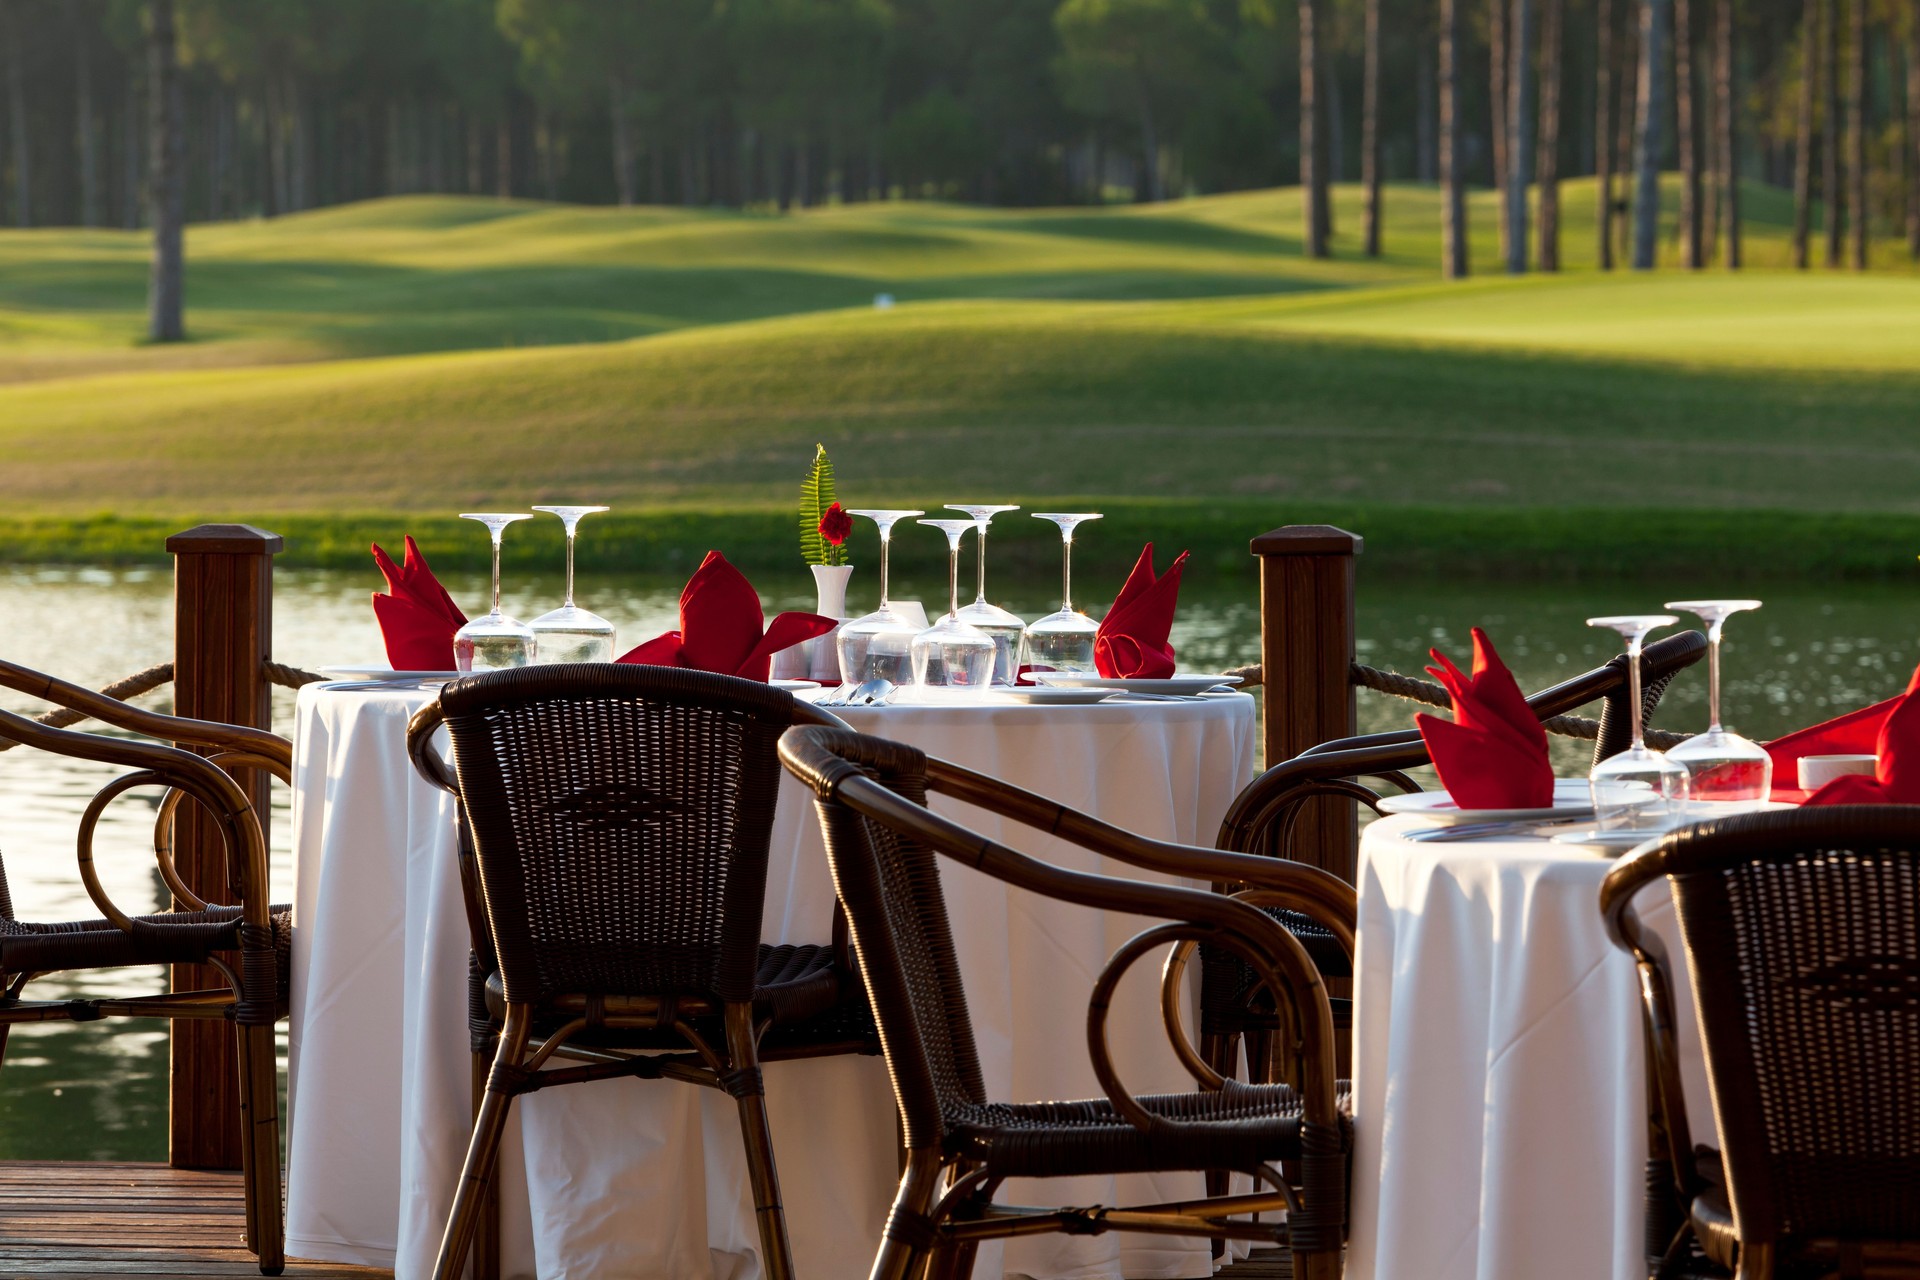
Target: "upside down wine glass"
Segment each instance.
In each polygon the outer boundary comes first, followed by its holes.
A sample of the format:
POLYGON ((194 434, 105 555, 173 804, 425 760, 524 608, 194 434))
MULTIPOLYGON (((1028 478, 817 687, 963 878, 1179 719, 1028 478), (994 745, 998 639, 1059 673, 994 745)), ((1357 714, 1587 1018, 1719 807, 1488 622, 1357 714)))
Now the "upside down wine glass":
POLYGON ((1668 750, 1668 758, 1682 763, 1690 775, 1690 800, 1697 802, 1717 803, 1762 801, 1769 797, 1772 777, 1772 760, 1765 750, 1749 739, 1725 730, 1721 721, 1721 652, 1724 623, 1731 614, 1761 608, 1759 600, 1697 600, 1666 603, 1663 608, 1691 612, 1708 624, 1709 654, 1709 728, 1668 750))
POLYGON ((976 601, 957 612, 960 620, 982 631, 994 641, 996 650, 993 684, 1010 687, 1016 684, 1025 624, 1017 615, 988 602, 986 595, 986 542, 989 525, 994 514, 1019 510, 1018 505, 982 505, 946 504, 946 509, 965 512, 973 518, 976 530, 977 588, 976 601))
POLYGON ((958 568, 960 540, 968 529, 976 528, 976 520, 924 519, 918 522, 943 530, 949 542, 949 611, 931 626, 915 635, 910 644, 914 683, 921 687, 984 688, 994 682, 997 647, 992 636, 960 619, 958 603, 958 568))
POLYGON ((584 506, 534 506, 533 511, 551 513, 563 521, 566 538, 564 604, 534 620, 531 627, 536 639, 536 660, 540 663, 611 662, 614 656, 615 628, 610 622, 576 605, 574 595, 574 573, 576 530, 580 520, 587 515, 610 510, 606 505, 584 506))
POLYGON ((1081 522, 1103 518, 1097 513, 1033 513, 1034 517, 1051 521, 1060 528, 1063 545, 1063 603, 1060 609, 1036 621, 1028 627, 1026 635, 1028 659, 1036 669, 1089 674, 1095 670, 1094 653, 1098 624, 1073 608, 1071 601, 1071 555, 1074 529, 1081 522))
POLYGON ((1649 631, 1678 621, 1673 615, 1635 615, 1588 618, 1588 625, 1614 630, 1626 639, 1629 662, 1629 699, 1632 735, 1631 747, 1593 766, 1589 780, 1599 831, 1645 830, 1651 833, 1666 829, 1683 811, 1689 795, 1689 775, 1686 766, 1645 746, 1643 726, 1641 664, 1643 643, 1649 631))
POLYGON ((491 610, 485 617, 468 622, 457 631, 454 638, 456 666, 462 671, 483 671, 525 666, 533 660, 536 649, 535 633, 527 625, 503 614, 500 603, 500 554, 503 529, 512 522, 533 518, 531 513, 462 513, 461 518, 481 522, 489 529, 492 545, 492 575, 491 610))
POLYGON ((847 512, 876 522, 881 544, 880 573, 880 604, 875 611, 839 627, 837 642, 842 683, 852 685, 874 678, 885 679, 897 685, 911 680, 911 643, 918 629, 890 607, 888 592, 889 553, 891 529, 900 519, 925 514, 919 510, 865 509, 847 512))

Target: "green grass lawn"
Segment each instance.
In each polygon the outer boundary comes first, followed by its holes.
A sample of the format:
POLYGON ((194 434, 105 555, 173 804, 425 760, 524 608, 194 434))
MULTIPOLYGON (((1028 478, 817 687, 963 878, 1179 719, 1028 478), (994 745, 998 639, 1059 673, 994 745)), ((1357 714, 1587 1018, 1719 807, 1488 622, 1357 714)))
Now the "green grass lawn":
POLYGON ((1138 522, 1230 549, 1261 526, 1332 515, 1393 534, 1384 559, 1409 566, 1479 559, 1503 572, 1618 564, 1649 520, 1729 562, 1791 572, 1866 571, 1920 532, 1920 281, 1892 243, 1875 274, 1785 273, 1787 204, 1778 192, 1750 190, 1747 272, 1594 272, 1591 183, 1566 184, 1565 274, 1511 279, 1496 273, 1492 195, 1474 196, 1476 280, 1438 282, 1438 201, 1432 188, 1391 187, 1385 258, 1359 258, 1357 191, 1338 191, 1334 260, 1299 257, 1297 192, 1271 191, 1108 210, 1007 211, 918 204, 857 206, 772 217, 703 211, 590 209, 439 196, 379 201, 261 223, 195 227, 188 237, 190 344, 141 346, 145 242, 123 232, 0 232, 0 555, 121 555, 157 526, 200 518, 298 522, 318 559, 401 516, 591 496, 641 520, 623 534, 641 557, 668 528, 695 539, 756 525, 787 502, 815 439, 834 452, 849 502, 927 504, 979 494, 1106 503, 1138 522), (1804 547, 1816 529, 1849 549, 1804 547))

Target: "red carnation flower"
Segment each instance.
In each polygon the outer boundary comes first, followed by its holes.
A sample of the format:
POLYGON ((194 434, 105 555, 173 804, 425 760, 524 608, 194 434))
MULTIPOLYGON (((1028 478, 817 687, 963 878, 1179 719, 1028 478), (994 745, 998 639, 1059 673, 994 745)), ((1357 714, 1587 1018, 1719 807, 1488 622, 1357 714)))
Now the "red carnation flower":
POLYGON ((852 519, 838 502, 833 502, 822 515, 818 525, 818 531, 823 540, 836 547, 843 545, 853 526, 852 519))

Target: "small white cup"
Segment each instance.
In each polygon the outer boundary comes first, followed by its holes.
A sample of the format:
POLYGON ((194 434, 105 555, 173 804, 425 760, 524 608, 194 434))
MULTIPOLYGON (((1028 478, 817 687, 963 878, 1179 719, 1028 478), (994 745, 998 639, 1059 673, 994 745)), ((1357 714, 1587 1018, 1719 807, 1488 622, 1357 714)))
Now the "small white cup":
POLYGON ((1798 783, 1802 790, 1816 790, 1838 777, 1849 774, 1874 775, 1877 768, 1877 756, 1870 754, 1805 755, 1797 760, 1798 783))

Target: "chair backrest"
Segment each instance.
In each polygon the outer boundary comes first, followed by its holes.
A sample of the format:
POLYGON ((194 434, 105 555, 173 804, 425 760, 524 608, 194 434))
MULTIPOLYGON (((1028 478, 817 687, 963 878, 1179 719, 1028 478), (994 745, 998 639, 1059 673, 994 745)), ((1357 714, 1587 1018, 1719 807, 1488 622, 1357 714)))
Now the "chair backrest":
POLYGON ((1825 806, 1724 819, 1683 829, 1614 870, 1604 900, 1627 903, 1633 889, 1664 873, 1669 879, 1694 991, 1736 1226, 1742 1240, 1764 1242, 1781 1237, 1920 1240, 1920 806, 1825 806))
MULTIPOLYGON (((1304 802, 1319 796, 1341 796, 1374 808, 1382 793, 1358 780, 1373 779, 1407 791, 1415 787, 1401 772, 1430 763, 1430 757, 1417 728, 1337 740, 1308 749, 1299 756, 1272 766, 1237 796, 1222 823, 1216 842, 1219 848, 1285 857, 1293 826, 1304 802)), ((1596 762, 1627 748, 1631 740, 1627 658, 1622 654, 1593 670, 1531 695, 1527 703, 1544 722, 1601 698, 1604 704, 1595 748, 1596 762)), ((1707 639, 1698 631, 1684 631, 1647 645, 1642 658, 1642 708, 1648 724, 1673 678, 1707 653, 1707 639)))
POLYGON ((855 952, 874 1013, 910 1149, 939 1145, 945 1136, 944 1116, 987 1101, 934 851, 898 824, 876 820, 850 807, 836 794, 840 782, 856 774, 872 780, 914 806, 926 806, 927 770, 925 754, 905 745, 844 731, 813 730, 797 748, 791 738, 782 755, 788 769, 813 788, 837 893, 847 912, 855 952))
POLYGON ((488 925, 507 1000, 532 1003, 558 993, 708 994, 726 1001, 748 1001, 753 992, 771 828, 779 779, 777 737, 797 720, 814 718, 788 693, 757 682, 683 669, 641 665, 565 664, 486 673, 457 680, 444 687, 438 704, 451 738, 459 796, 471 833, 488 925))

